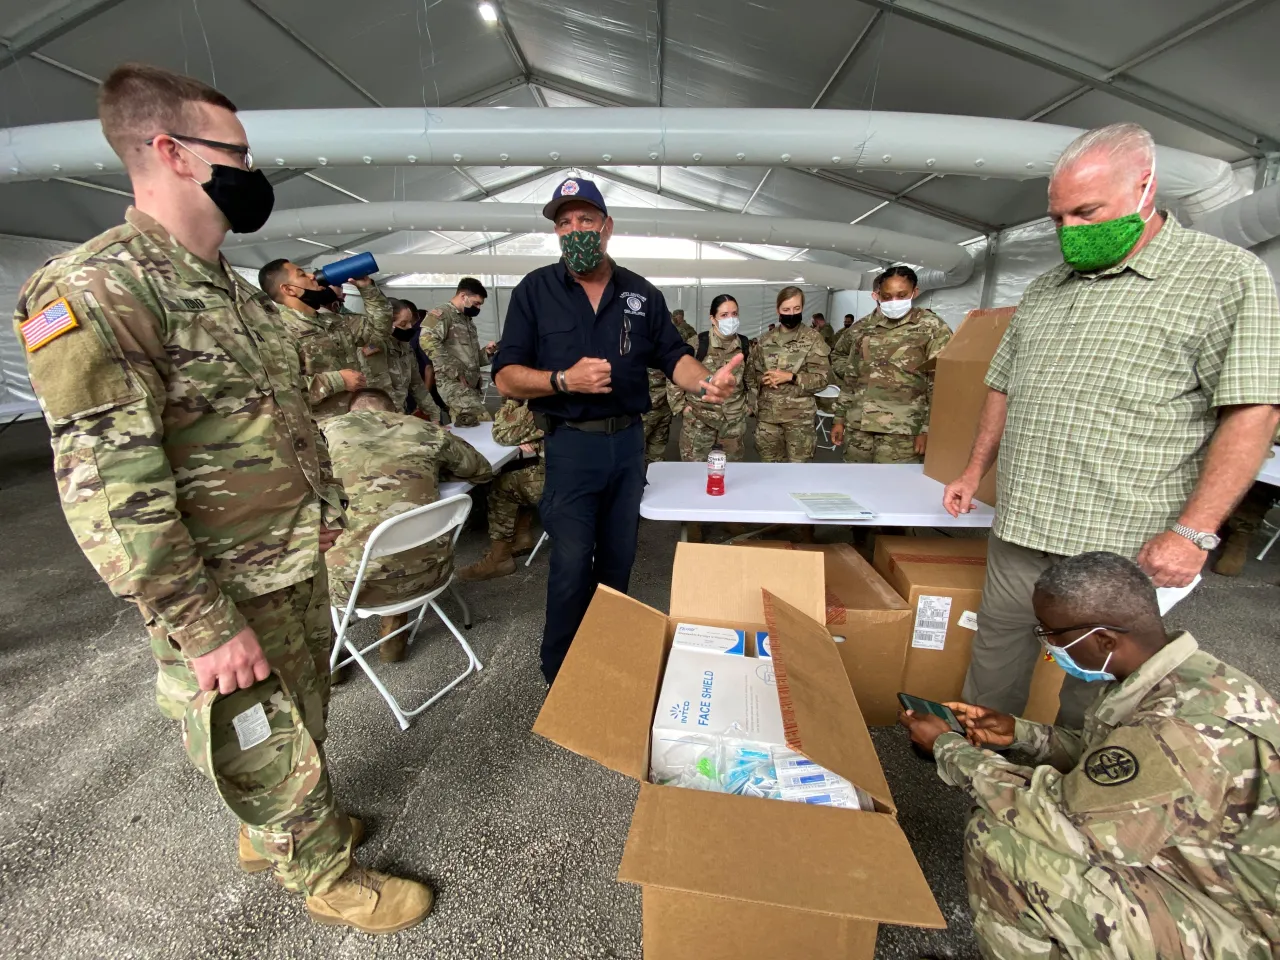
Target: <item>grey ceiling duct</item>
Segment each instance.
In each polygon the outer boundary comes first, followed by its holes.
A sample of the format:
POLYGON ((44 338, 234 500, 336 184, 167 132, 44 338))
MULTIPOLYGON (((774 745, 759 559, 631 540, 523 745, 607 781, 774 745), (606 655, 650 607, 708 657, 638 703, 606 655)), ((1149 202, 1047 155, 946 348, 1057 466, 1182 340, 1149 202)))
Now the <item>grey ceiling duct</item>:
MULTIPOLYGON (((637 165, 815 167, 849 171, 877 170, 1027 179, 1047 176, 1057 156, 1081 131, 1076 128, 1016 120, 932 114, 797 109, 593 108, 551 111, 535 108, 369 108, 245 112, 240 115, 259 163, 265 168, 369 165, 637 165)), ((9 128, 0 147, 0 181, 88 175, 122 170, 95 120, 9 128)), ((1171 148, 1159 148, 1161 191, 1197 215, 1245 193, 1225 162, 1171 148)))
MULTIPOLYGON (((925 288, 953 287, 967 281, 973 270, 973 260, 963 247, 875 228, 816 220, 653 208, 617 208, 610 210, 619 233, 720 242, 742 242, 829 250, 853 257, 914 264, 926 268, 920 281, 925 288)), ((551 225, 537 204, 405 201, 331 205, 281 210, 273 215, 261 232, 228 238, 228 248, 287 239, 362 234, 384 231, 550 232, 551 225)))
POLYGON ((1280 184, 1276 184, 1211 211, 1193 220, 1194 228, 1246 248, 1271 240, 1280 235, 1280 184))

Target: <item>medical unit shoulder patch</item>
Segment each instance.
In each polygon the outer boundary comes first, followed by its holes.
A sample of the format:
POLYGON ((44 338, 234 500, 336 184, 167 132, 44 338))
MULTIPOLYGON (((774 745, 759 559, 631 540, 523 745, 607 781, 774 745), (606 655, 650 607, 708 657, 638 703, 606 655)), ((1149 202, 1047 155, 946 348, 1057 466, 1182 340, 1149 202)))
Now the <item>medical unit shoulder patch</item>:
POLYGON ((27 352, 33 352, 59 336, 76 328, 79 324, 66 298, 59 298, 20 325, 21 332, 27 352))

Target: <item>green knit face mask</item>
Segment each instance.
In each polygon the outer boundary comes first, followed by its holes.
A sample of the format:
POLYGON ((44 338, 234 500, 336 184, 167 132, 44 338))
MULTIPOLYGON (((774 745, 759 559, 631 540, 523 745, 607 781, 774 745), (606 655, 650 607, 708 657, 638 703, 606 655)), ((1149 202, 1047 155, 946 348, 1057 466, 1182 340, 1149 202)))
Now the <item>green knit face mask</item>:
POLYGON ((578 230, 560 236, 560 245, 564 259, 569 270, 577 274, 587 274, 597 268, 605 258, 600 231, 578 230))
POLYGON ((1137 211, 1128 215, 1097 223, 1063 226, 1059 227, 1057 232, 1064 261, 1079 273, 1089 273, 1108 268, 1120 262, 1129 255, 1143 234, 1148 218, 1143 218, 1140 212, 1145 203, 1154 180, 1154 160, 1152 174, 1139 202, 1137 211))

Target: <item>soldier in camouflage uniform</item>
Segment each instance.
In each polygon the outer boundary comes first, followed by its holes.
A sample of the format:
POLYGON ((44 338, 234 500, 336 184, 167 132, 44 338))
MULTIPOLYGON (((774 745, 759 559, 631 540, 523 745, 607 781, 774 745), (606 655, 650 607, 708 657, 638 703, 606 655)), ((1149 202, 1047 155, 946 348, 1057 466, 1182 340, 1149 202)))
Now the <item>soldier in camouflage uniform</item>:
MULTIPOLYGON (((674 409, 668 402, 668 380, 660 370, 650 369, 647 374, 651 408, 643 417, 646 465, 661 461, 664 457, 669 439, 674 409)), ((685 340, 697 334, 684 319, 684 310, 677 309, 671 313, 671 321, 685 340)))
POLYGON ((389 303, 372 279, 365 277, 354 280, 364 302, 364 314, 341 312, 342 302, 332 288, 322 286, 314 276, 286 259, 271 261, 259 271, 259 287, 281 307, 280 313, 288 331, 297 342, 304 361, 303 372, 307 380, 309 397, 318 423, 346 411, 352 392, 365 386, 368 380, 362 370, 361 344, 384 348, 391 337, 392 317, 389 303))
POLYGON ((506 465, 490 486, 488 497, 488 527, 491 544, 486 556, 458 572, 459 579, 465 581, 482 581, 507 576, 515 572, 514 558, 531 552, 535 544, 531 532, 532 510, 542 498, 546 469, 541 455, 544 433, 537 425, 525 400, 507 399, 495 415, 492 435, 495 442, 505 446, 520 446, 520 458, 506 465))
MULTIPOLYGON (((329 586, 335 605, 343 606, 349 601, 368 537, 378 525, 394 515, 438 501, 440 476, 480 485, 494 477, 488 460, 462 439, 436 425, 394 410, 391 399, 381 391, 367 390, 354 395, 349 413, 328 419, 322 424, 336 476, 342 481, 348 498, 347 531, 328 554, 329 586)), ((447 579, 454 565, 451 534, 419 548, 370 560, 359 596, 360 604, 377 606, 401 602, 426 593, 447 579)), ((403 631, 378 647, 381 660, 391 662, 403 659, 408 634, 403 631)), ((408 614, 382 618, 382 637, 394 632, 406 623, 408 614)))
POLYGON ((50 428, 56 478, 64 512, 81 548, 114 593, 139 607, 158 667, 157 699, 163 713, 181 722, 186 752, 240 822, 240 865, 250 873, 271 868, 284 888, 306 895, 307 910, 319 921, 380 933, 403 929, 427 916, 432 898, 428 887, 358 867, 350 856, 362 829, 335 806, 324 750, 331 639, 324 558, 343 521, 342 497, 306 399, 301 357, 274 304, 241 280, 217 252, 229 227, 243 233, 258 229, 271 211, 272 192, 263 174, 249 171, 245 133, 229 100, 197 80, 132 63, 112 72, 98 98, 104 134, 124 163, 140 203, 126 212, 126 223, 49 262, 28 280, 19 297, 14 327, 25 346, 30 378, 50 428))
POLYGON ((922 463, 932 392, 936 358, 952 337, 947 323, 927 309, 911 306, 917 290, 916 274, 910 268, 898 266, 880 275, 877 296, 880 304, 876 311, 854 324, 840 342, 831 360, 842 392, 836 403, 832 442, 845 445, 844 461, 850 463, 922 463))
POLYGON ((485 406, 480 386, 482 366, 487 363, 486 351, 481 349, 474 321, 487 297, 487 291, 479 281, 473 278, 463 278, 459 283, 455 296, 442 306, 428 311, 422 325, 420 339, 421 345, 434 364, 437 389, 448 408, 453 423, 460 426, 471 426, 493 419, 485 406))
POLYGON ((835 332, 825 318, 824 314, 820 313, 814 313, 812 319, 812 327, 823 339, 829 348, 833 348, 836 337, 835 332))
MULTIPOLYGON (((728 461, 740 461, 744 459, 747 418, 747 397, 741 386, 745 377, 746 356, 743 363, 734 370, 736 389, 731 398, 722 404, 713 404, 684 393, 674 383, 668 386, 667 394, 671 409, 683 413, 683 422, 680 440, 680 455, 683 462, 705 461, 714 445, 719 444, 724 450, 728 461)), ((696 333, 685 341, 695 350, 695 357, 712 373, 727 365, 734 356, 743 352, 740 338, 737 333, 739 325, 738 304, 730 295, 716 296, 711 305, 711 328, 707 333, 707 348, 704 355, 700 345, 700 335, 696 333), (729 334, 722 334, 721 329, 729 329, 729 334)))
POLYGON ((903 715, 915 742, 933 751, 942 779, 967 791, 977 804, 966 831, 964 857, 975 934, 987 958, 1214 958, 1218 960, 1267 960, 1280 953, 1280 707, 1256 681, 1201 650, 1189 633, 1166 638, 1153 583, 1135 564, 1114 554, 1090 553, 1061 561, 1036 583, 1035 613, 1059 663, 1106 682, 1085 716, 1083 731, 1036 724, 980 707, 952 705, 974 742, 984 748, 1011 748, 1030 757, 1027 766, 973 745, 939 719, 903 715))
POLYGON ((778 294, 777 305, 781 326, 766 333, 747 362, 746 384, 750 395, 749 403, 757 415, 756 446, 763 462, 809 462, 814 454, 816 405, 813 395, 827 386, 830 370, 828 359, 830 351, 822 337, 813 329, 802 325, 803 291, 795 287, 786 287, 778 294))
POLYGON ((366 376, 368 388, 382 391, 392 398, 394 412, 406 412, 408 401, 411 395, 416 407, 433 423, 441 423, 441 412, 423 378, 413 344, 420 331, 416 307, 409 301, 392 298, 390 302, 393 314, 392 339, 384 346, 369 345, 362 348, 362 369, 366 376))

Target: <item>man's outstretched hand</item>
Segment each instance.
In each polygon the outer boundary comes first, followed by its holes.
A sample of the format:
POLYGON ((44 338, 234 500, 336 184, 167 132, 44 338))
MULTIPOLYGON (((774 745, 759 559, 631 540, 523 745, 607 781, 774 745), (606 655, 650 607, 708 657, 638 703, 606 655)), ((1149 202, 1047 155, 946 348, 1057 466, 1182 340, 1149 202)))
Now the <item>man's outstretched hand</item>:
POLYGON ((734 374, 735 369, 743 363, 743 356, 739 352, 728 363, 703 383, 703 400, 714 403, 722 403, 727 401, 735 392, 737 385, 736 378, 734 374))

